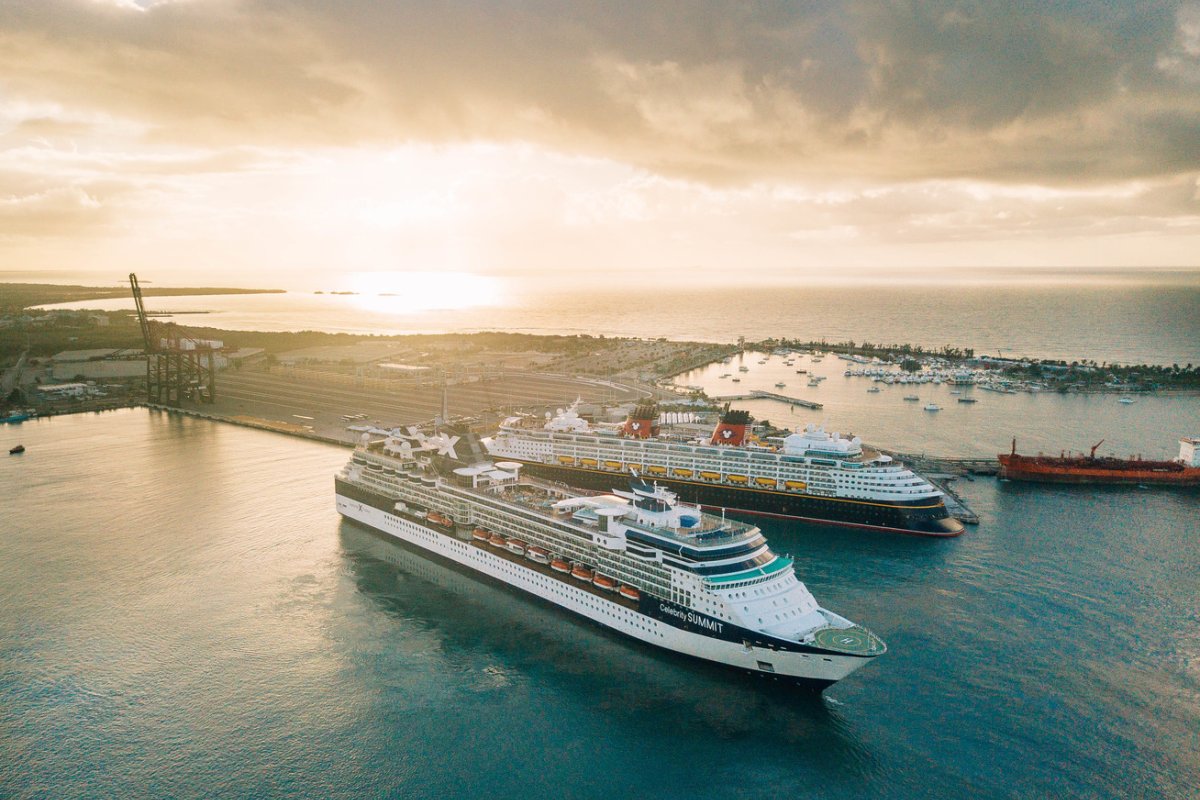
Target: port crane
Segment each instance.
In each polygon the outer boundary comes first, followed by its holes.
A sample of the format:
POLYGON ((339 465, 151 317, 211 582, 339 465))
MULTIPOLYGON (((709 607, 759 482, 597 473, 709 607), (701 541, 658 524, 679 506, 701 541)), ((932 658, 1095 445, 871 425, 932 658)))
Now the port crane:
POLYGON ((147 402, 170 406, 179 406, 186 400, 204 403, 214 403, 216 391, 216 355, 224 349, 221 342, 191 338, 176 323, 151 320, 145 310, 142 293, 136 274, 130 272, 129 279, 144 344, 147 361, 147 402))

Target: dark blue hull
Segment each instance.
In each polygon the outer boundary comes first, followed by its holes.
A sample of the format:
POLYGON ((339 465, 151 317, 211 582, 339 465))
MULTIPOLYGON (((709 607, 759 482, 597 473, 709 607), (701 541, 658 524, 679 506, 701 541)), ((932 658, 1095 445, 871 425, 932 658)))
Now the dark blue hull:
MULTIPOLYGON (((677 493, 681 501, 716 510, 722 509, 745 514, 767 516, 902 534, 935 537, 959 536, 964 530, 962 523, 950 515, 942 501, 919 500, 908 503, 871 502, 841 498, 824 497, 771 490, 695 482, 662 476, 646 476, 677 493)), ((628 476, 622 473, 524 462, 530 474, 582 488, 610 491, 628 482, 628 476)))

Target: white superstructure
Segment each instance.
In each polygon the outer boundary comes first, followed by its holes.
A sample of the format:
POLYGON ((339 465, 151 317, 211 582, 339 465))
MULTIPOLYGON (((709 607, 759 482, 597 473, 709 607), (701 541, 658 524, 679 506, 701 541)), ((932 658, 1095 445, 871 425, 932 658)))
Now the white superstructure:
POLYGON ((943 501, 943 492, 890 456, 863 447, 860 437, 844 437, 813 424, 782 439, 734 447, 710 444, 702 440, 682 441, 659 438, 628 438, 611 429, 593 429, 571 407, 541 426, 524 417, 512 417, 503 422, 496 436, 483 440, 492 456, 535 464, 606 471, 616 474, 638 471, 651 478, 668 478, 712 485, 761 488, 793 494, 882 502, 943 501))
POLYGON ((1180 440, 1180 452, 1178 460, 1186 466, 1191 467, 1200 467, 1200 437, 1182 437, 1180 440))

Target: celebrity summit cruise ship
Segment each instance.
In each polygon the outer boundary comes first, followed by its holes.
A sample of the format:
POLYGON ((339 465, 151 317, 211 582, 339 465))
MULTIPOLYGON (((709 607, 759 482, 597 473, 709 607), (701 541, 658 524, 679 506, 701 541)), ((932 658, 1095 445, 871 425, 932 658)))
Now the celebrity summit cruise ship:
POLYGON ((886 651, 884 643, 871 632, 820 606, 794 572, 792 559, 774 553, 757 527, 703 513, 697 507, 679 503, 673 492, 634 476, 616 474, 614 482, 630 486, 602 494, 575 491, 525 476, 517 462, 491 462, 471 434, 429 436, 413 429, 370 442, 368 433, 334 481, 338 513, 430 555, 517 588, 642 642, 751 673, 823 690, 886 651))
POLYGON ((709 438, 689 441, 660 437, 655 406, 642 403, 620 428, 596 428, 579 416, 574 405, 545 422, 533 417, 512 417, 503 422, 496 436, 484 441, 493 456, 525 465, 529 473, 581 487, 603 490, 615 483, 621 474, 640 473, 703 507, 905 534, 943 537, 961 535, 964 525, 947 512, 943 492, 893 458, 863 446, 860 438, 830 434, 813 424, 774 443, 756 441, 751 436, 752 419, 746 411, 726 410, 709 438))

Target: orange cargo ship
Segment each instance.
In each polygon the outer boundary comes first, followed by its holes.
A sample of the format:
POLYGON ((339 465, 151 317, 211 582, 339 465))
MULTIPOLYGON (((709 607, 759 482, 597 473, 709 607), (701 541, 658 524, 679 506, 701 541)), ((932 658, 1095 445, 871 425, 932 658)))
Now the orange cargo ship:
POLYGON ((1097 457, 1096 452, 1103 440, 1092 447, 1089 455, 1027 456, 1017 454, 1015 438, 1010 454, 999 454, 999 477, 1016 480, 1062 483, 1097 484, 1130 484, 1184 486, 1200 486, 1200 437, 1185 437, 1180 440, 1180 456, 1176 459, 1167 461, 1145 460, 1138 458, 1123 459, 1105 456, 1097 457))

